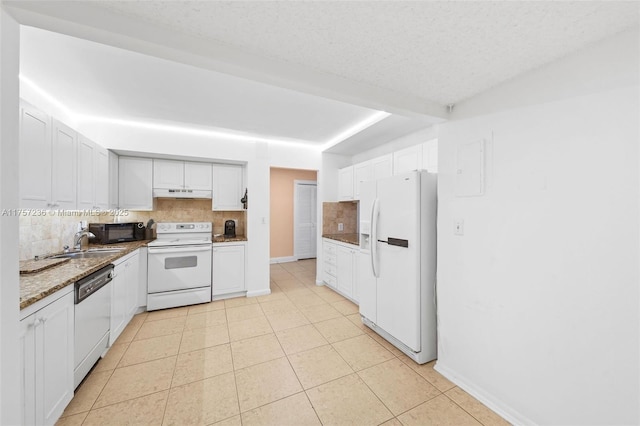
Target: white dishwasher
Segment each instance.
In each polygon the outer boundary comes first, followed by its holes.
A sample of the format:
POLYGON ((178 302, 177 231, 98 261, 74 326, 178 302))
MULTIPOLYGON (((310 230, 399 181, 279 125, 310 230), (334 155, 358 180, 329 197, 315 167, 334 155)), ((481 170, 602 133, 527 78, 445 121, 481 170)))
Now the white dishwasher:
POLYGON ((75 283, 75 327, 74 336, 75 340, 74 349, 74 388, 78 386, 97 361, 107 349, 109 339, 111 300, 111 281, 113 277, 113 265, 108 265, 75 283))

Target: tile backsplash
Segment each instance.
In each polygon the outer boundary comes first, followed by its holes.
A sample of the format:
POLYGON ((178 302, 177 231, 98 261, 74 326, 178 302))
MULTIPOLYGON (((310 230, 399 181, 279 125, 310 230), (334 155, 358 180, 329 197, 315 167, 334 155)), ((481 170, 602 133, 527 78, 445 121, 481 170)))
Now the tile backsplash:
POLYGON ((107 215, 96 216, 80 211, 65 212, 64 215, 56 213, 49 216, 20 216, 19 221, 20 251, 19 256, 20 260, 32 259, 35 255, 43 255, 61 251, 64 245, 73 246, 73 239, 76 232, 78 222, 82 220, 89 222, 142 222, 146 224, 151 217, 156 222, 212 222, 214 226, 214 234, 224 234, 224 221, 230 219, 236 220, 236 235, 246 235, 246 211, 211 211, 211 200, 201 199, 196 200, 156 199, 155 211, 129 211, 128 215, 115 217, 107 215))
POLYGON ((348 234, 358 233, 358 202, 323 202, 323 235, 330 234, 337 234, 341 233, 348 234), (344 227, 342 231, 338 230, 338 223, 342 223, 344 227))

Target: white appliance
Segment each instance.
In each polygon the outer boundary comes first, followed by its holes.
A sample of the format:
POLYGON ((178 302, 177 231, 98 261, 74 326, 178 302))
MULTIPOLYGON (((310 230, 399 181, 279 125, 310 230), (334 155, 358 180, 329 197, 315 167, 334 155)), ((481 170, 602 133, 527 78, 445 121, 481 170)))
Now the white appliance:
POLYGON ((74 337, 74 389, 78 386, 94 365, 107 349, 110 329, 111 285, 114 265, 108 265, 75 283, 74 337))
POLYGON ((362 184, 359 214, 361 250, 358 259, 359 310, 364 323, 415 361, 421 364, 436 359, 436 300, 435 296, 436 262, 436 175, 415 171, 362 184))
POLYGON ((213 227, 211 222, 196 222, 192 223, 157 223, 157 239, 148 244, 148 255, 147 310, 155 310, 202 303, 211 301, 212 267, 212 244, 211 235, 213 227))

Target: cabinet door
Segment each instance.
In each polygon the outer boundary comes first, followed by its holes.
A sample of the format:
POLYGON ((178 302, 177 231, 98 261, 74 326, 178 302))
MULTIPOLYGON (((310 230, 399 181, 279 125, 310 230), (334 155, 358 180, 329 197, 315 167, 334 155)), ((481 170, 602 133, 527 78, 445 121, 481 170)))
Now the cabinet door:
POLYGON ((157 160, 153 160, 153 188, 170 189, 183 188, 184 182, 184 161, 161 160, 157 160))
POLYGON ((59 209, 77 209, 76 191, 77 187, 77 133, 72 129, 54 119, 53 121, 52 162, 52 203, 54 208, 59 209))
POLYGON ((129 296, 127 290, 127 285, 126 262, 122 262, 114 266, 113 279, 111 283, 112 294, 111 297, 111 310, 110 327, 109 346, 111 346, 122 332, 126 324, 126 313, 128 304, 127 300, 129 296))
POLYGON ((139 270, 139 256, 137 250, 134 255, 125 262, 126 273, 126 288, 127 298, 126 296, 127 303, 125 311, 125 326, 129 322, 136 312, 138 308, 139 270))
POLYGON ((393 154, 388 154, 383 156, 378 157, 371 160, 372 168, 373 180, 376 180, 392 176, 393 174, 393 154))
POLYGON ((373 170, 371 162, 367 162, 354 165, 354 194, 353 198, 356 200, 360 200, 360 187, 363 182, 367 182, 373 180, 373 170))
POLYGON ((233 246, 213 247, 213 263, 212 261, 213 270, 212 295, 214 296, 238 292, 246 290, 245 279, 244 245, 233 246))
POLYGON ((35 328, 36 344, 36 424, 53 425, 57 420, 73 397, 74 389, 73 381, 74 371, 74 293, 71 292, 37 312, 35 328))
POLYGON ((393 174, 396 175, 411 171, 422 169, 422 145, 416 145, 393 153, 393 174))
POLYGON ((51 131, 51 121, 48 115, 28 105, 22 104, 20 114, 20 155, 19 174, 20 208, 51 208, 51 131))
POLYGON ((109 204, 109 208, 113 209, 117 209, 119 205, 118 194, 119 162, 118 155, 111 151, 108 151, 109 170, 108 175, 109 204))
POLYGON ((184 164, 184 185, 185 189, 202 190, 212 190, 212 165, 208 163, 186 162, 184 164))
POLYGON ((350 166, 339 170, 338 179, 338 197, 339 201, 344 201, 353 200, 354 192, 354 171, 353 166, 350 166))
POLYGON ((94 158, 95 169, 94 178, 94 188, 95 208, 104 210, 109 208, 110 186, 110 179, 109 170, 110 166, 109 161, 109 154, 107 150, 101 147, 96 145, 96 148, 94 158))
POLYGON ((95 206, 95 181, 96 177, 95 172, 96 165, 95 160, 96 145, 84 136, 80 135, 78 139, 78 185, 77 189, 78 209, 93 209, 95 206))
POLYGON ((424 169, 431 173, 437 173, 438 169, 438 139, 433 139, 424 143, 422 147, 423 151, 422 164, 423 169, 424 169))
POLYGON ((21 381, 21 391, 23 403, 22 410, 22 425, 31 425, 35 424, 36 396, 35 359, 36 350, 35 347, 35 314, 34 314, 20 321, 19 336, 19 341, 21 381))
POLYGON ((138 210, 153 210, 153 204, 152 186, 153 172, 153 159, 131 157, 119 157, 119 189, 118 193, 119 197, 119 208, 123 209, 138 210))
POLYGON ((213 164, 213 189, 212 210, 243 210, 243 206, 240 200, 244 196, 243 175, 244 169, 242 166, 230 165, 221 165, 213 164))
POLYGON ((343 246, 339 245, 337 247, 337 273, 336 277, 337 281, 337 289, 345 295, 352 298, 353 288, 353 284, 352 280, 353 276, 353 250, 343 246))

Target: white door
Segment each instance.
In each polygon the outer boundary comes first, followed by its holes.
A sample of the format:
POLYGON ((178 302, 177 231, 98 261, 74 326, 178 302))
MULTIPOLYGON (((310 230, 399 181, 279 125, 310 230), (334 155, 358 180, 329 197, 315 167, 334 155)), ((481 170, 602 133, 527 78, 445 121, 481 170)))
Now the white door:
POLYGON ((294 255, 297 259, 316 258, 316 248, 317 204, 316 200, 317 194, 317 185, 315 181, 294 181, 294 255))

